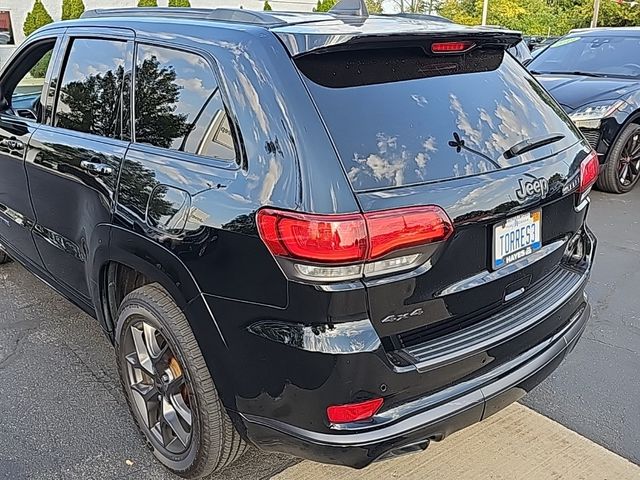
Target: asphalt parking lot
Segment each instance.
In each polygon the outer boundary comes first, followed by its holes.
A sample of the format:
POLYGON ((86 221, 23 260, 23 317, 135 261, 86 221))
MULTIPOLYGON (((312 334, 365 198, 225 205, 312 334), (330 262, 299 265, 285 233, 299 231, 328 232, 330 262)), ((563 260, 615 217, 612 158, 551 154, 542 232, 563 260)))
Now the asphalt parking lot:
MULTIPOLYGON (((113 478, 174 479, 154 459, 143 443, 130 417, 118 383, 111 347, 95 322, 14 263, 0 268, 0 396, 0 479, 109 479, 113 478)), ((588 289, 593 307, 593 316, 583 338, 573 353, 554 374, 522 401, 525 405, 636 464, 640 464, 640 384, 640 322, 637 304, 640 297, 640 191, 638 187, 634 192, 621 196, 593 193, 589 224, 599 238, 597 262, 588 289)), ((296 459, 254 451, 249 452, 237 465, 213 478, 250 480, 270 478, 297 463, 296 459)), ((516 421, 526 408, 508 413, 516 421)), ((446 450, 448 440, 434 448, 435 453, 446 450)), ((493 478, 480 473, 473 478, 493 478)), ((475 433, 489 427, 479 425, 475 433)), ((423 456, 428 462, 429 450, 423 456)))

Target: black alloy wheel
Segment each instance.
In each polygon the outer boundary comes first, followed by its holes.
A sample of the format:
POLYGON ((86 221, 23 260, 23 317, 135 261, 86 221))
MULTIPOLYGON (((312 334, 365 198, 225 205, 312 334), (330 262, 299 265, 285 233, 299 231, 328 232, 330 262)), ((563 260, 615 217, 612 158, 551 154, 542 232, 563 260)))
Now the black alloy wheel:
POLYGON ((127 376, 135 406, 148 431, 147 437, 151 439, 155 447, 166 451, 165 453, 179 456, 187 451, 192 439, 193 414, 190 406, 193 389, 183 373, 183 369, 168 341, 157 328, 144 319, 140 318, 130 324, 121 347, 121 351, 127 364, 127 376))
POLYGON ((189 479, 206 477, 232 463, 246 451, 247 446, 233 424, 221 400, 188 320, 167 291, 156 283, 138 288, 126 296, 119 307, 115 339, 119 373, 126 398, 135 421, 156 458, 174 473, 189 479))
POLYGON ((635 133, 632 137, 628 139, 623 148, 619 161, 618 169, 620 182, 623 187, 632 186, 636 183, 640 174, 640 131, 635 133))
POLYGON ((640 125, 636 124, 629 124, 624 129, 619 136, 610 149, 606 161, 598 178, 597 183, 597 187, 604 191, 614 193, 625 193, 630 191, 638 182, 640 175, 640 125))

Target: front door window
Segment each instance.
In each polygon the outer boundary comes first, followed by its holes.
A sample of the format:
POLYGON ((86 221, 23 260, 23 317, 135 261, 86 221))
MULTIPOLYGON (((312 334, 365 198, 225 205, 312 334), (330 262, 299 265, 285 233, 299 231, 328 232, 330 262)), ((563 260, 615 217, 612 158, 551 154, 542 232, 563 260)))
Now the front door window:
POLYGON ((31 120, 41 122, 43 112, 41 96, 46 75, 50 67, 53 50, 55 46, 55 39, 50 39, 38 43, 28 48, 14 62, 15 67, 8 69, 8 77, 2 79, 2 90, 4 98, 3 107, 4 112, 31 120))

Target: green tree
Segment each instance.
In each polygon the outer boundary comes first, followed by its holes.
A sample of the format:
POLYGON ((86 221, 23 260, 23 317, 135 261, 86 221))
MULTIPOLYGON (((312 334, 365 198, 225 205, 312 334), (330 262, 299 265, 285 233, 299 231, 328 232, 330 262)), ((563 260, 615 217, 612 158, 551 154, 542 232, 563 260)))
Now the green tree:
POLYGON ((49 64, 51 60, 52 52, 50 51, 45 53, 43 57, 33 66, 29 73, 32 77, 37 78, 45 78, 46 74, 49 64))
MULTIPOLYGON (((633 5, 627 2, 620 3, 612 1, 602 1, 600 6, 598 22, 598 26, 620 27, 623 26, 636 26, 640 24, 640 5, 633 5)), ((589 27, 593 13, 593 1, 579 0, 574 3, 574 7, 566 12, 573 18, 572 28, 589 27)))
POLYGON ((35 0, 33 8, 27 15, 23 28, 24 36, 28 36, 41 27, 54 21, 40 0, 35 0))
MULTIPOLYGON (((495 25, 522 31, 524 33, 534 35, 563 34, 572 27, 566 24, 562 15, 562 9, 558 3, 551 3, 546 0, 490 0, 487 23, 491 25, 495 25)), ((445 0, 438 9, 440 14, 458 23, 470 25, 477 25, 481 23, 482 7, 482 0, 445 0)))
POLYGON ((269 0, 265 0, 263 8, 264 11, 272 11, 272 8, 268 1, 269 0))
POLYGON ((313 11, 318 12, 326 12, 330 10, 337 2, 337 0, 318 0, 317 4, 313 11))
POLYGON ((434 0, 392 0, 391 4, 395 4, 398 10, 408 13, 432 13, 428 11, 434 3, 434 0))
POLYGON ((368 12, 371 14, 378 14, 382 13, 382 0, 365 0, 368 12))
MULTIPOLYGON (((316 7, 312 10, 315 12, 326 12, 335 6, 338 0, 318 0, 316 7)), ((365 0, 366 5, 368 10, 370 14, 377 14, 382 13, 382 0, 365 0)))
POLYGON ((158 6, 157 1, 158 0, 139 0, 137 6, 140 7, 156 7, 158 6))
POLYGON ((62 7, 62 20, 66 20, 77 19, 83 14, 85 10, 85 6, 82 0, 63 0, 62 7))
MULTIPOLYGON (((563 35, 573 28, 589 27, 593 13, 593 0, 489 0, 488 24, 502 26, 521 31, 526 34, 537 35, 563 35)), ((600 7, 598 26, 627 26, 640 24, 640 6, 632 3, 603 0, 600 7)), ((458 23, 470 25, 477 25, 481 23, 482 0, 445 0, 437 7, 440 14, 458 23)))
POLYGON ((178 7, 187 8, 191 7, 190 0, 169 0, 168 5, 170 7, 178 7))

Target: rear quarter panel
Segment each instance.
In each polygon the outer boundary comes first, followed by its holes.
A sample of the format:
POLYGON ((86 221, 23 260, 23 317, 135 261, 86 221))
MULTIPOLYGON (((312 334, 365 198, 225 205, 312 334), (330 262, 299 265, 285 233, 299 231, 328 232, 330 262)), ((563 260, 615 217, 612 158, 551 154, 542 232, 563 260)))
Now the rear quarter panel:
MULTIPOLYGON (((356 200, 323 125, 297 72, 280 42, 267 30, 201 27, 186 30, 178 26, 147 24, 144 31, 137 26, 137 40, 196 52, 206 57, 217 72, 231 121, 238 126, 241 157, 237 163, 226 164, 177 152, 133 144, 127 153, 121 172, 114 223, 120 228, 135 233, 135 237, 118 234, 117 247, 123 257, 132 245, 127 245, 127 237, 135 244, 135 255, 146 257, 143 239, 163 247, 177 257, 193 280, 197 291, 189 290, 187 314, 227 407, 233 410, 242 398, 255 398, 265 394, 278 396, 289 382, 302 383, 307 373, 295 368, 299 378, 289 375, 289 368, 270 382, 265 373, 275 367, 256 350, 251 356, 246 353, 255 344, 269 351, 269 340, 259 340, 245 328, 253 322, 267 318, 326 322, 335 309, 341 314, 366 315, 366 300, 363 289, 342 295, 319 294, 313 286, 290 285, 257 234, 255 212, 265 204, 287 209, 321 213, 342 213, 358 211, 356 200), (185 192, 189 199, 189 215, 181 231, 164 231, 153 227, 146 219, 151 194, 159 185, 185 192), (343 298, 352 295, 355 300, 347 313, 340 307, 343 298)), ((167 277, 179 284, 181 275, 173 273, 167 277)), ((163 270, 163 263, 158 261, 157 268, 163 270)), ((288 363, 288 356, 279 361, 288 363)))

